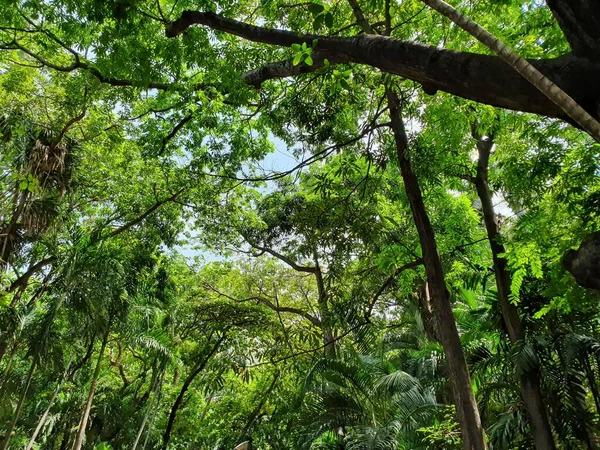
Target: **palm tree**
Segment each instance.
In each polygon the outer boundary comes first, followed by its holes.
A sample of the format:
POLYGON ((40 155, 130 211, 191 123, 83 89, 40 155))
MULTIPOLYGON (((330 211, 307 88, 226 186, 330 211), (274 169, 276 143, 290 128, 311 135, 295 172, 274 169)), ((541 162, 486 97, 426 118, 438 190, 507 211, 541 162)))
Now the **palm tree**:
POLYGON ((398 368, 388 360, 379 356, 366 356, 347 354, 345 359, 324 359, 317 362, 306 377, 305 386, 305 413, 310 433, 306 445, 314 445, 314 448, 323 448, 326 443, 333 444, 346 449, 401 449, 404 444, 411 443, 415 448, 422 443, 417 429, 429 424, 436 414, 438 406, 433 389, 422 386, 417 379, 398 368))

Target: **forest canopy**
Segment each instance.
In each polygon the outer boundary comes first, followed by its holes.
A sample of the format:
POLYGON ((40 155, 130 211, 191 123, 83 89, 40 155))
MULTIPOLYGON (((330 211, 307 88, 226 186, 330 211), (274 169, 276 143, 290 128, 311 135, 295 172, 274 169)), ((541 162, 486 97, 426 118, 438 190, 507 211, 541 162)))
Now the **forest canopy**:
POLYGON ((600 448, 600 6, 596 0, 483 0, 446 3, 440 0, 52 0, 0 0, 0 450, 216 449, 432 450, 591 450, 600 448))

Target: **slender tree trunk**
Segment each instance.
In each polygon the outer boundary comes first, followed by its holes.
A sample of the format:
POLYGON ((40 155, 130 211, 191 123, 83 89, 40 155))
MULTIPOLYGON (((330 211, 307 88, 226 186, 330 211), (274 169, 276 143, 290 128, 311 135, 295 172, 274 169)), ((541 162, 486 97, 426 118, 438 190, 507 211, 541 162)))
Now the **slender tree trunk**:
POLYGON ((67 376, 69 371, 72 360, 72 357, 66 368, 64 373, 56 387, 46 409, 41 417, 28 445, 27 444, 26 450, 32 450, 36 439, 43 426, 54 403, 59 393, 63 383, 67 376))
MULTIPOLYGON (((477 140, 478 158, 476 175, 472 180, 475 185, 482 207, 483 216, 493 260, 495 279, 502 316, 505 323, 510 341, 514 344, 525 339, 525 330, 515 305, 511 303, 509 298, 511 282, 511 276, 507 266, 507 260, 499 256, 505 253, 500 234, 488 181, 488 171, 490 154, 494 143, 490 137, 480 137, 473 128, 473 136, 477 140)), ((552 450, 556 448, 541 391, 539 370, 535 369, 523 372, 520 376, 520 391, 528 416, 536 448, 540 450, 552 450)))
POLYGON ((16 189, 14 199, 12 216, 10 221, 4 230, 0 230, 5 235, 0 254, 0 270, 4 269, 7 265, 12 255, 13 243, 9 243, 12 231, 13 231, 25 207, 29 192, 26 190, 21 192, 18 187, 18 183, 16 183, 15 188, 16 189))
POLYGON ((207 414, 211 403, 215 396, 215 392, 211 392, 209 396, 206 401, 206 404, 201 414, 199 421, 201 424, 205 419, 207 414))
MULTIPOLYGON (((8 341, 4 338, 0 343, 0 364, 5 354, 8 347, 8 341)), ((1 388, 1 384, 0 386, 1 388)))
POLYGON ((60 447, 60 450, 66 450, 68 449, 68 445, 70 440, 72 431, 71 430, 71 422, 67 420, 63 434, 63 436, 60 447))
POLYGON ((419 237, 433 310, 437 323, 439 335, 448 364, 449 374, 455 397, 455 402, 465 450, 486 450, 485 436, 476 402, 468 369, 457 328, 448 291, 446 287, 443 270, 436 243, 434 231, 427 213, 418 181, 407 154, 408 141, 401 116, 398 97, 390 88, 386 88, 390 118, 396 146, 398 160, 406 192, 419 237))
POLYGON ((588 378, 588 382, 590 386, 590 390, 592 394, 596 408, 596 414, 600 416, 600 395, 598 392, 596 378, 594 373, 593 368, 589 362, 587 355, 583 362, 587 378, 588 378))
POLYGON ((147 421, 154 406, 156 400, 159 396, 159 394, 162 388, 162 384, 164 376, 164 370, 159 379, 152 395, 152 397, 145 413, 141 424, 132 448, 132 450, 136 450, 137 446, 142 435, 147 421))
POLYGON ((178 410, 179 410, 183 402, 184 397, 193 381, 204 369, 210 359, 217 351, 220 345, 225 338, 226 334, 224 332, 223 335, 218 339, 204 359, 199 364, 190 374, 186 379, 174 403, 171 408, 166 429, 163 435, 162 449, 166 450, 170 441, 172 431, 178 410))
POLYGON ((2 394, 3 394, 6 381, 7 381, 11 371, 13 361, 19 346, 19 342, 15 341, 14 345, 13 345, 10 353, 8 359, 4 372, 2 379, 0 382, 0 387, 2 394))
POLYGON ((251 426, 257 419, 269 395, 274 389, 281 373, 277 372, 274 376, 272 381, 267 389, 263 394, 259 403, 251 413, 249 416, 247 421, 237 442, 245 440, 251 440, 250 436, 247 436, 251 426))
POLYGON ((315 262, 315 269, 314 273, 316 281, 318 293, 318 309, 321 317, 320 326, 323 338, 324 350, 323 348, 325 358, 335 358, 336 356, 335 337, 330 325, 330 317, 328 299, 325 283, 322 271, 318 263, 317 255, 315 250, 314 258, 315 262))
POLYGON ((576 123, 593 137, 596 141, 600 143, 600 123, 578 104, 574 99, 527 61, 489 32, 442 0, 421 0, 426 4, 448 18, 457 25, 485 45, 528 81, 550 100, 565 112, 576 123))
POLYGON ((0 450, 6 450, 10 441, 12 433, 20 415, 21 410, 35 372, 37 366, 38 358, 36 354, 33 358, 27 378, 25 386, 22 391, 15 411, 12 419, 7 430, 4 440, 0 446, 0 450))
POLYGON ((146 436, 144 440, 144 442, 142 446, 142 450, 145 450, 146 447, 152 430, 153 430, 154 423, 160 407, 160 403, 162 395, 162 390, 160 390, 159 393, 157 400, 157 405, 152 414, 149 425, 146 432, 146 436))
POLYGON ((105 332, 92 378, 87 400, 79 426, 78 431, 74 445, 72 450, 81 450, 83 443, 91 409, 98 380, 102 364, 102 362, 109 335, 110 326, 105 332))

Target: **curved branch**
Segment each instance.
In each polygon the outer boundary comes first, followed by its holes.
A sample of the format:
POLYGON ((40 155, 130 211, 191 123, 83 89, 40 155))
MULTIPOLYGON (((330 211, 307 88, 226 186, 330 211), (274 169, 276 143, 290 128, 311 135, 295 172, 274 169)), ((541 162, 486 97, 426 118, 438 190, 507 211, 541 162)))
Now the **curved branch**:
POLYGON ((423 260, 421 258, 410 262, 402 266, 397 268, 391 276, 384 282, 380 288, 370 300, 369 304, 369 308, 365 314, 365 319, 369 321, 374 309, 376 303, 381 296, 392 284, 395 281, 399 274, 406 270, 417 267, 423 264, 423 260))
POLYGON ((250 301, 256 301, 262 303, 270 309, 276 312, 290 313, 298 315, 304 318, 310 322, 316 327, 321 327, 321 321, 316 317, 298 308, 275 305, 275 304, 266 298, 261 296, 253 296, 242 299, 238 299, 227 294, 208 284, 203 285, 208 289, 214 292, 220 296, 239 303, 250 301))
MULTIPOLYGON (((111 85, 117 87, 143 87, 149 89, 155 89, 163 91, 179 87, 178 83, 154 82, 148 82, 142 86, 132 80, 117 78, 103 75, 100 70, 89 63, 83 60, 81 56, 68 47, 64 49, 75 55, 75 61, 67 66, 62 66, 54 63, 20 44, 16 39, 7 44, 0 45, 0 49, 9 50, 21 50, 44 66, 57 71, 69 73, 78 70, 86 71, 96 78, 102 83, 111 85)), ((209 86, 202 84, 197 84, 193 86, 193 90, 201 90, 209 86)))
POLYGON ((158 154, 161 157, 165 151, 168 144, 178 133, 188 122, 192 120, 193 116, 192 114, 188 114, 188 115, 184 117, 181 121, 177 123, 173 129, 168 135, 163 138, 162 144, 158 154))
POLYGON ((256 249, 269 254, 284 262, 285 263, 295 270, 301 272, 311 273, 315 274, 320 272, 320 269, 318 267, 308 266, 303 266, 297 263, 290 258, 270 248, 258 246, 259 245, 250 244, 256 249))

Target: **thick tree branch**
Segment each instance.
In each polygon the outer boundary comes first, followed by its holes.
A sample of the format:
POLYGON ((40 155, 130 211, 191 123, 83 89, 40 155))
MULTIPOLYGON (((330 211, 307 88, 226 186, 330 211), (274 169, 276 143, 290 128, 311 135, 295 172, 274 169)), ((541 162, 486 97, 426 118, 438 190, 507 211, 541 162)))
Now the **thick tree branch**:
MULTIPOLYGON (((351 38, 324 36, 309 34, 303 35, 283 30, 264 28, 229 19, 210 12, 186 11, 165 30, 168 37, 175 37, 193 25, 202 25, 256 42, 283 47, 288 47, 295 43, 318 41, 317 49, 332 61, 334 55, 340 60, 370 65, 388 73, 393 73, 420 83, 426 87, 429 94, 441 90, 455 95, 489 105, 554 117, 567 118, 566 114, 557 106, 498 57, 465 52, 457 52, 383 36, 363 35, 351 38)), ((596 102, 600 97, 600 63, 571 55, 553 59, 529 60, 532 65, 564 90, 592 115, 597 116, 596 102)), ((310 71, 308 67, 296 67, 278 63, 269 67, 265 74, 281 77, 286 68, 291 76, 310 71)), ((253 85, 257 85, 260 77, 247 77, 253 85)))
POLYGON ((573 51, 577 55, 590 58, 600 56, 600 3, 596 0, 547 0, 547 5, 551 10, 563 32, 573 51))
POLYGON ((331 65, 349 63, 350 59, 345 55, 337 54, 333 52, 325 52, 316 50, 312 55, 313 63, 311 67, 303 63, 294 66, 292 59, 283 61, 266 64, 257 69, 246 72, 242 76, 246 83, 260 89, 261 84, 268 80, 292 77, 313 72, 325 66, 324 60, 327 59, 331 65))
POLYGON ((461 13, 449 4, 442 0, 421 0, 426 4, 447 17, 458 26, 485 45, 508 65, 534 86, 557 106, 580 127, 590 134, 600 144, 600 124, 597 119, 598 110, 594 110, 590 113, 585 109, 566 92, 560 87, 512 49, 506 45, 502 41, 465 15, 461 13))

